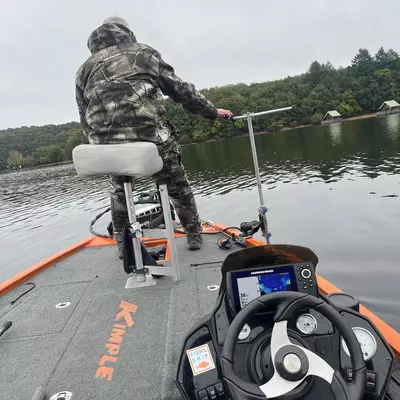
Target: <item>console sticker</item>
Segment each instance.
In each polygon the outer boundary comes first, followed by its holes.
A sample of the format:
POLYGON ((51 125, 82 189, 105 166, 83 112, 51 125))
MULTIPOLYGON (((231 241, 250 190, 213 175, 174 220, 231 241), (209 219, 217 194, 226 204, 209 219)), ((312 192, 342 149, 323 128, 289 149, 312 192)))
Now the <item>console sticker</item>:
POLYGON ((186 351, 189 360, 193 375, 198 375, 216 368, 215 365, 208 343, 204 345, 200 346, 186 351))

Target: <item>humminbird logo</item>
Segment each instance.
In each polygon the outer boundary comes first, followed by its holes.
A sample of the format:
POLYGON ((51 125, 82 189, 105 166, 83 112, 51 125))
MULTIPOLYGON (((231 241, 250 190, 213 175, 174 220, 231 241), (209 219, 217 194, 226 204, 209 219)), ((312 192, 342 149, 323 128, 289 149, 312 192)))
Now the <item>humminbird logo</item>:
POLYGON ((251 275, 255 275, 264 274, 276 272, 272 269, 270 270, 261 271, 251 272, 251 275))

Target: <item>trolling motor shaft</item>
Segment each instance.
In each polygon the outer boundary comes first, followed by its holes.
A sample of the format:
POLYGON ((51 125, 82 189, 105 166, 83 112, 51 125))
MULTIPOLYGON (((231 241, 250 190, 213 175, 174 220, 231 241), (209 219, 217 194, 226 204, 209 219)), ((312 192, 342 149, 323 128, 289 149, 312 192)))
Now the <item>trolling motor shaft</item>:
POLYGON ((253 128, 252 119, 255 117, 266 115, 279 113, 289 111, 293 108, 291 107, 286 107, 284 108, 276 109, 255 113, 249 113, 239 116, 232 117, 232 120, 237 120, 246 119, 248 126, 250 141, 257 184, 260 203, 259 216, 263 223, 263 229, 264 227, 263 236, 266 238, 267 244, 270 244, 270 239, 271 235, 268 228, 268 224, 266 215, 267 211, 267 208, 265 204, 260 174, 256 147, 253 128))

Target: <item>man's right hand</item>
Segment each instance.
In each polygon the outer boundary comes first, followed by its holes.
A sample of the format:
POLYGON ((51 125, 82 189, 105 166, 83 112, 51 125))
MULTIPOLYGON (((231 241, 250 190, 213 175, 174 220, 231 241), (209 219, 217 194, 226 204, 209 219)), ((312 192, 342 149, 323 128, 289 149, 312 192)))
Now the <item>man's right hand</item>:
POLYGON ((218 118, 223 118, 230 119, 232 117, 233 113, 229 110, 221 109, 217 109, 218 114, 218 118))

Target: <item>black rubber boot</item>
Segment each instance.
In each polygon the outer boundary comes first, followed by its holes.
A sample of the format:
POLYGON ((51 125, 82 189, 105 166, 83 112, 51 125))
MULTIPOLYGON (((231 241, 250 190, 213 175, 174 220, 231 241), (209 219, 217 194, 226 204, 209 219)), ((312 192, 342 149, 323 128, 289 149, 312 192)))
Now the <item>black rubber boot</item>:
POLYGON ((191 250, 200 250, 203 242, 201 234, 189 234, 187 235, 188 249, 191 250))

